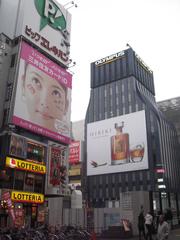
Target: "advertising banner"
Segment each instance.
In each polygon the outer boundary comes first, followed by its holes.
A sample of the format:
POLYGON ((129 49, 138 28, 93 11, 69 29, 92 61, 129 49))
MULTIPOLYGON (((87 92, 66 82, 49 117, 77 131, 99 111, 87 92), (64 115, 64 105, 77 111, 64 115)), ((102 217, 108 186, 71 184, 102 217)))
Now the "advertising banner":
POLYGON ((61 146, 63 147, 50 147, 49 156, 49 178, 48 182, 50 187, 59 187, 61 184, 62 186, 62 181, 65 181, 66 176, 67 172, 66 165, 65 165, 67 161, 67 147, 61 146))
POLYGON ((22 158, 26 158, 27 143, 26 138, 13 134, 12 133, 10 143, 9 154, 14 156, 22 158))
POLYGON ((72 142, 69 146, 69 164, 76 164, 80 162, 81 160, 81 142, 79 141, 76 141, 72 142))
POLYGON ((33 0, 29 1, 25 0, 21 2, 19 9, 19 13, 17 13, 18 19, 15 36, 22 35, 32 42, 40 48, 42 49, 54 58, 61 62, 65 66, 69 63, 70 45, 71 23, 71 14, 60 4, 54 0, 33 0))
POLYGON ((2 194, 2 200, 6 202, 8 210, 9 215, 10 215, 14 223, 15 219, 15 214, 14 209, 12 205, 11 195, 9 191, 4 191, 2 194))
POLYGON ((50 181, 48 182, 54 186, 59 186, 60 184, 60 179, 61 173, 60 171, 62 163, 62 150, 59 148, 51 147, 50 154, 50 158, 49 156, 50 162, 50 181))
POLYGON ((15 213, 15 218, 16 216, 14 224, 17 228, 19 228, 24 226, 25 215, 24 214, 24 209, 22 208, 16 208, 14 209, 15 213))
POLYGON ((146 127, 145 110, 141 111, 108 119, 87 124, 87 175, 94 175, 111 173, 120 172, 141 170, 144 169, 148 169, 148 159, 147 138, 146 127))
POLYGON ((72 77, 67 71, 24 42, 22 42, 21 48, 17 87, 14 110, 13 117, 13 123, 28 130, 47 137, 66 143, 70 143, 70 119, 71 99, 72 77))

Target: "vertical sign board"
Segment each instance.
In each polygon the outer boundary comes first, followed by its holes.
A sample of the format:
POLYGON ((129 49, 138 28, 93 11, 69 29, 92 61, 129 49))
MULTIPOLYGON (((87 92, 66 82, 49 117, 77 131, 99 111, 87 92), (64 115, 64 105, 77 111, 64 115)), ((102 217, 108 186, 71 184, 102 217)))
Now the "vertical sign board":
POLYGON ((15 37, 22 35, 30 41, 45 51, 54 58, 66 66, 69 64, 70 44, 71 22, 71 16, 69 12, 60 4, 54 0, 25 0, 21 1, 18 15, 18 19, 16 29, 15 37))
POLYGON ((69 164, 77 164, 81 162, 81 142, 79 141, 73 141, 69 146, 69 164))
POLYGON ((17 85, 13 118, 13 123, 16 125, 41 135, 66 143, 70 143, 70 124, 71 102, 72 75, 58 65, 23 41, 21 44, 20 61, 18 73, 17 85))
POLYGON ((62 164, 62 150, 58 148, 52 147, 51 146, 50 154, 50 158, 49 156, 50 162, 50 168, 49 183, 53 186, 59 186, 60 184, 60 174, 61 174, 60 172, 62 164))

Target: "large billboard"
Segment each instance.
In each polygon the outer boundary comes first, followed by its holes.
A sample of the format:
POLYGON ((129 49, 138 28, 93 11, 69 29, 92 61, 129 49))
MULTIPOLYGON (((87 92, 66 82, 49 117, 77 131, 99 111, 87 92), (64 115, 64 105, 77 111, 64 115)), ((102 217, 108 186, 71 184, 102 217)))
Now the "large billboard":
POLYGON ((87 176, 114 173, 119 172, 134 171, 139 170, 148 169, 148 160, 147 137, 146 127, 145 110, 141 111, 96 122, 90 123, 87 126, 87 176))
POLYGON ((23 8, 23 17, 19 14, 19 20, 17 26, 17 35, 23 35, 27 38, 32 42, 44 50, 66 66, 69 62, 70 41, 71 23, 71 16, 64 7, 57 2, 53 0, 32 0, 30 1, 25 1, 23 8))
POLYGON ((28 40, 32 42, 45 51, 54 58, 61 62, 63 65, 67 65, 69 63, 70 45, 71 23, 71 14, 60 4, 55 0, 18 0, 14 1, 10 0, 0 0, 0 28, 3 33, 12 39, 17 37, 21 35, 25 36, 28 40))
POLYGON ((24 42, 22 42, 21 47, 17 86, 13 116, 12 122, 16 125, 41 135, 66 143, 70 143, 70 123, 71 101, 72 75, 64 69, 24 42))

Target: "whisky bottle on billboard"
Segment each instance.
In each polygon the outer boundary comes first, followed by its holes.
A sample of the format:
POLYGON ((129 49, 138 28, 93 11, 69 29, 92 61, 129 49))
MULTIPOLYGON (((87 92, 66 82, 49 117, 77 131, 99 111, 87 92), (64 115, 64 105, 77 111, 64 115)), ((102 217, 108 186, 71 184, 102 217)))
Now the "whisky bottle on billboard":
POLYGON ((123 121, 119 127, 117 123, 115 123, 116 135, 112 136, 111 139, 111 164, 114 165, 128 163, 129 161, 129 134, 127 133, 123 133, 124 122, 123 121))

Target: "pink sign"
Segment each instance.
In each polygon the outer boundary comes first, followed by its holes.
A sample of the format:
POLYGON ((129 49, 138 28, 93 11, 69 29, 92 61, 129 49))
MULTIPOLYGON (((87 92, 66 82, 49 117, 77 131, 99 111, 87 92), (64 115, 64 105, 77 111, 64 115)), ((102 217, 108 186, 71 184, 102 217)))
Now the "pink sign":
POLYGON ((79 163, 80 161, 80 148, 81 150, 80 145, 80 141, 76 141, 72 142, 69 146, 69 163, 72 164, 79 163))
POLYGON ((25 60, 28 63, 34 66, 45 73, 49 76, 56 80, 67 87, 72 88, 72 75, 68 72, 52 61, 36 50, 24 42, 22 42, 21 53, 21 58, 25 60))
POLYGON ((22 42, 17 83, 14 111, 12 122, 16 125, 41 135, 66 143, 70 143, 70 125, 71 103, 72 76, 67 71, 35 49, 24 42, 22 42))
POLYGON ((17 117, 13 116, 13 123, 18 126, 23 127, 23 128, 31 130, 31 131, 36 133, 42 135, 52 138, 61 142, 63 142, 69 144, 71 141, 69 137, 66 137, 60 134, 54 133, 54 132, 39 126, 35 124, 33 124, 30 122, 24 120, 17 117))

